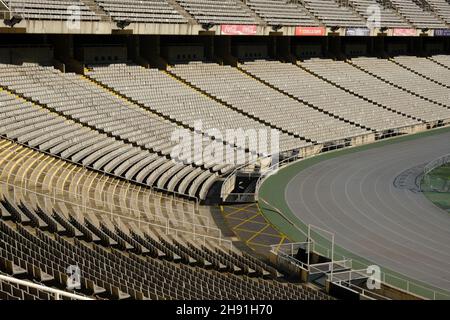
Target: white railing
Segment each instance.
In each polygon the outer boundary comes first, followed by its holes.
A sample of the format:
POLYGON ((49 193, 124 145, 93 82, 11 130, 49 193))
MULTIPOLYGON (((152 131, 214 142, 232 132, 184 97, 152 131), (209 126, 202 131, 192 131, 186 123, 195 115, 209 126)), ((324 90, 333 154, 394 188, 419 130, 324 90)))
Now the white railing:
POLYGON ((94 300, 94 299, 80 295, 75 294, 71 293, 65 291, 52 288, 37 284, 28 281, 22 280, 8 276, 0 275, 0 280, 3 281, 23 286, 36 289, 50 294, 54 294, 55 300, 61 300, 61 297, 65 297, 70 299, 79 300, 94 300))
MULTIPOLYGON (((174 197, 169 197, 165 196, 161 193, 153 191, 152 189, 133 185, 120 180, 115 180, 111 177, 104 174, 95 173, 99 175, 99 183, 103 185, 100 196, 91 197, 90 193, 82 193, 84 186, 80 185, 76 185, 76 192, 65 189, 59 183, 45 185, 36 178, 36 182, 24 176, 28 173, 28 169, 22 171, 21 177, 10 171, 6 172, 4 167, 12 164, 17 167, 22 163, 29 161, 34 164, 43 162, 34 156, 30 156, 14 151, 8 151, 11 160, 4 158, 0 161, 1 166, 0 173, 16 183, 20 181, 28 190, 31 186, 45 190, 56 198, 58 193, 69 196, 86 204, 88 202, 98 203, 100 201, 113 212, 115 208, 132 212, 136 215, 149 215, 148 213, 135 208, 119 206, 110 200, 117 199, 120 195, 123 185, 127 184, 126 192, 139 194, 148 192, 147 197, 152 196, 156 201, 160 202, 159 207, 162 210, 166 210, 182 216, 183 223, 186 216, 190 217, 193 222, 196 218, 206 220, 206 225, 215 225, 210 222, 210 217, 196 213, 196 205, 192 202, 174 197), (187 210, 181 210, 175 207, 168 207, 169 204, 191 207, 191 211, 187 210), (104 190, 112 188, 116 189, 119 185, 119 193, 113 193, 104 190), (20 158, 18 160, 14 159, 16 155, 20 158), (113 180, 117 184, 112 184, 113 180)), ((91 180, 91 172, 84 168, 62 160, 61 165, 56 168, 59 170, 65 165, 69 165, 76 166, 77 171, 70 171, 71 175, 79 179, 87 177, 91 180), (86 173, 80 173, 79 170, 86 170, 86 173)), ((44 168, 40 168, 39 175, 52 177, 55 173, 55 167, 48 168, 46 165, 44 168)), ((132 199, 133 206, 145 208, 150 202, 145 202, 139 199, 132 199)), ((168 218, 162 215, 158 215, 162 218, 168 218)))
POLYGON ((450 163, 450 154, 448 154, 434 160, 426 165, 423 172, 424 176, 425 176, 435 169, 440 167, 446 164, 450 163))
MULTIPOLYGON (((222 235, 222 231, 218 228, 187 222, 180 222, 181 225, 189 227, 191 231, 179 229, 171 226, 177 224, 177 222, 171 219, 167 219, 162 224, 154 223, 144 220, 140 214, 137 219, 130 216, 120 214, 110 211, 110 212, 90 207, 88 207, 82 203, 75 203, 68 200, 60 199, 55 199, 53 196, 37 192, 2 181, 0 183, 13 189, 14 200, 20 200, 20 194, 16 189, 28 194, 30 193, 42 197, 50 199, 54 205, 61 203, 68 204, 76 208, 81 208, 85 213, 89 213, 105 215, 110 217, 113 222, 116 218, 120 221, 131 221, 137 223, 139 227, 143 226, 157 228, 164 230, 167 235, 173 235, 178 238, 182 234, 191 236, 195 239, 202 239, 204 244, 208 240, 214 241, 220 245, 224 244, 228 247, 232 248, 232 240, 224 239, 222 235), (209 235, 214 233, 218 235, 216 236, 209 235), (206 233, 199 233, 202 231, 206 233)), ((78 211, 76 215, 80 215, 78 211)))

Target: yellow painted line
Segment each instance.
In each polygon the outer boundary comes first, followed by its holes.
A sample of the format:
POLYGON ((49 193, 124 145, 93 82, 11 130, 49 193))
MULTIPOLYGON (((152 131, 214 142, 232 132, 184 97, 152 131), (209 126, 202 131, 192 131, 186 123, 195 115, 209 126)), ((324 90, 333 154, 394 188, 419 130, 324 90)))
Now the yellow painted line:
POLYGON ((225 217, 228 217, 237 213, 241 212, 245 212, 253 214, 255 214, 256 211, 251 211, 245 210, 249 207, 245 207, 243 208, 235 209, 234 211, 227 213, 225 213, 225 217))
POLYGON ((253 236, 252 236, 248 239, 245 241, 248 243, 250 242, 255 238, 260 235, 262 235, 260 234, 270 226, 268 225, 266 225, 266 226, 262 228, 262 229, 257 232, 254 233, 253 236))

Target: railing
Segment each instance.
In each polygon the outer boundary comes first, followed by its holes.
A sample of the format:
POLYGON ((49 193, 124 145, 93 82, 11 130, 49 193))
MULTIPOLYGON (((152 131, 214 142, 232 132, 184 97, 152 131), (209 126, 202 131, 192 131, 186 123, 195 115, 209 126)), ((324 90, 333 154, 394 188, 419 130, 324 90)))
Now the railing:
MULTIPOLYGON (((98 196, 92 197, 89 195, 81 195, 81 185, 76 186, 77 191, 73 192, 69 190, 63 189, 63 186, 56 185, 48 186, 43 184, 43 182, 35 181, 19 176, 20 181, 24 184, 27 189, 30 186, 39 187, 44 190, 49 188, 48 192, 53 193, 55 197, 58 192, 70 196, 75 199, 85 203, 88 201, 98 202, 99 200, 107 204, 111 211, 116 207, 119 209, 124 209, 120 206, 117 206, 113 203, 107 201, 117 198, 117 194, 102 190, 100 200, 98 196)), ((161 205, 160 209, 167 209, 167 203, 173 203, 176 205, 184 206, 186 205, 192 208, 191 213, 186 210, 181 210, 171 207, 169 210, 175 213, 181 212, 183 216, 183 222, 186 215, 191 216, 193 221, 197 217, 207 220, 207 224, 210 224, 209 217, 196 213, 197 206, 194 203, 174 197, 168 197, 161 193, 155 192, 150 188, 146 188, 138 185, 136 186, 130 183, 127 188, 127 192, 137 192, 138 194, 147 192, 157 200, 162 202, 166 205, 161 205)), ((15 151, 9 151, 14 160, 7 160, 4 157, 0 162, 7 165, 12 164, 16 166, 21 162, 25 162, 29 160, 34 163, 42 161, 34 157, 18 153, 15 151), (16 160, 14 155, 19 156, 19 160, 16 160)), ((82 166, 77 166, 78 171, 70 173, 80 178, 84 176, 88 176, 90 172, 82 166), (79 170, 86 170, 86 173, 79 173, 79 170)), ((106 183, 102 182, 105 188, 109 188, 113 184, 110 180, 115 181, 108 175, 101 175, 97 173, 101 179, 105 177, 106 183)), ((52 176, 55 168, 47 168, 47 166, 40 170, 40 175, 45 175, 52 176)), ((0 173, 7 175, 9 181, 11 177, 16 181, 17 176, 11 172, 3 172, 5 168, 0 168, 0 173)), ((132 202, 139 207, 144 207, 149 203, 137 199, 132 202)), ((140 214, 147 214, 139 209, 127 208, 127 211, 140 214)), ((63 164, 75 166, 75 165, 62 159, 63 164)), ((126 182, 119 180, 114 180, 117 182, 119 181, 124 184, 126 182)), ((118 184, 114 184, 115 189, 118 184)), ((57 168, 63 168, 63 165, 57 168)))
POLYGON ((71 293, 65 291, 52 288, 37 284, 27 281, 22 280, 7 276, 1 275, 0 276, 0 280, 3 281, 27 287, 36 289, 50 294, 54 294, 55 300, 62 300, 61 297, 65 297, 70 299, 79 300, 94 300, 94 299, 87 297, 71 293))
MULTIPOLYGON (((444 292, 445 290, 440 291, 430 288, 418 283, 384 271, 381 271, 381 282, 386 284, 392 287, 423 298, 435 300, 439 299, 450 300, 450 294, 444 292)), ((332 260, 330 263, 336 263, 340 261, 351 261, 352 268, 358 268, 355 272, 359 272, 362 270, 367 270, 370 265, 361 261, 354 257, 350 258, 338 253, 333 249, 334 245, 331 241, 331 256, 325 253, 330 252, 327 246, 321 245, 318 242, 328 242, 323 236, 316 237, 309 231, 309 238, 307 234, 305 238, 310 242, 310 249, 306 252, 314 252, 326 256, 332 260), (320 250, 316 249, 319 247, 323 248, 320 250)), ((296 225, 278 209, 270 204, 262 198, 259 198, 260 201, 272 207, 277 212, 297 230, 304 235, 306 234, 303 230, 296 225)), ((295 260, 295 264, 298 264, 306 270, 310 270, 309 261, 305 264, 293 258, 295 260)), ((330 275, 333 279, 339 276, 339 272, 331 272, 330 275)), ((310 231, 310 225, 308 226, 302 222, 300 223, 310 231)), ((271 250, 276 253, 278 251, 274 249, 275 245, 271 250)), ((288 255, 283 251, 281 251, 283 255, 288 255)), ((285 246, 290 246, 290 244, 286 244, 285 246)), ((333 234, 332 233, 327 231, 327 233, 333 234)))
POLYGON ((450 163, 450 153, 439 158, 434 160, 426 165, 423 172, 424 176, 425 176, 435 169, 436 169, 446 164, 450 163))

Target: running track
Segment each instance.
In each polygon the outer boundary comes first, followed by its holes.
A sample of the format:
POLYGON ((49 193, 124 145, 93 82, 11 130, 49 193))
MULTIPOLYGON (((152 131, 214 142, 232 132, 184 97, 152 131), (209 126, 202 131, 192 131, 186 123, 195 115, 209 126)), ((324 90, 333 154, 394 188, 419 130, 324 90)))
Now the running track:
POLYGON ((450 214, 433 205, 422 194, 396 187, 394 183, 395 178, 407 169, 422 165, 450 152, 450 132, 412 140, 386 145, 381 147, 353 153, 322 161, 299 172, 288 182, 284 196, 290 210, 302 221, 307 224, 312 224, 335 233, 335 244, 357 255, 365 258, 379 265, 450 292, 450 214))

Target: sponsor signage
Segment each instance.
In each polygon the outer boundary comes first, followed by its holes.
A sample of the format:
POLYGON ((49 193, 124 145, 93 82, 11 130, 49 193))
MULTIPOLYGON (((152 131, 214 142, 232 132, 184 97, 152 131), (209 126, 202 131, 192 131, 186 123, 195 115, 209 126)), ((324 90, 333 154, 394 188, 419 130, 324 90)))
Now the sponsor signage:
POLYGON ((346 33, 345 31, 346 36, 369 36, 370 34, 370 30, 366 28, 346 28, 346 33))
POLYGON ((416 36, 417 34, 415 29, 403 28, 394 28, 393 31, 392 35, 395 36, 416 36))
POLYGON ((324 27, 296 27, 295 30, 295 35, 298 36, 322 36, 326 35, 326 28, 324 27))
POLYGON ((257 26, 255 25, 221 25, 221 34, 224 35, 256 35, 257 31, 257 26))
POLYGON ((434 36, 450 36, 450 29, 435 29, 434 32, 434 36))

